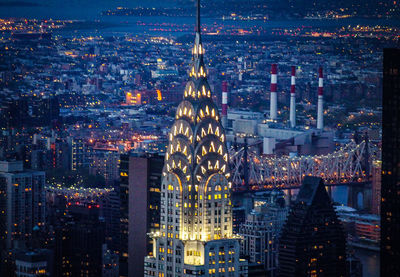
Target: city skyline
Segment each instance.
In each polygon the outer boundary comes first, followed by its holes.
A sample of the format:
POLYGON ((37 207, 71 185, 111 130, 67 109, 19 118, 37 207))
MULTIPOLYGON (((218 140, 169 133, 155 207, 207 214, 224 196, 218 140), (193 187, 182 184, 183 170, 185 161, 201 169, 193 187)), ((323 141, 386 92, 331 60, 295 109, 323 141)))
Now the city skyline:
POLYGON ((384 270, 397 271, 384 264, 398 256, 393 233, 397 226, 395 182, 396 172, 394 131, 389 128, 397 123, 396 90, 398 84, 396 54, 388 59, 389 48, 398 47, 400 27, 398 4, 392 1, 358 3, 354 1, 249 1, 244 5, 240 0, 218 1, 178 1, 140 3, 135 1, 65 2, 56 1, 22 2, 0 0, 0 276, 60 276, 80 274, 87 276, 292 276, 307 272, 306 276, 329 274, 347 276, 385 276, 384 270))

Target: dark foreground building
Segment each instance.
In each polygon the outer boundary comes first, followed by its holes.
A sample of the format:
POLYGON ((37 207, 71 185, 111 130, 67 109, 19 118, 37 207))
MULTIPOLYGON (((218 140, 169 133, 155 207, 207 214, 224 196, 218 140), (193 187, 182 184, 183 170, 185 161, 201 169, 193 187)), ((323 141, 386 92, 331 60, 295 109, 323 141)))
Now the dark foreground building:
POLYGON ((399 237, 400 231, 400 49, 384 49, 383 84, 383 112, 382 145, 382 172, 381 203, 381 268, 381 276, 400 276, 400 254, 399 247, 400 241, 399 237))
POLYGON ((120 172, 121 232, 120 274, 120 276, 127 276, 132 277, 144 275, 144 257, 152 253, 153 248, 152 241, 147 235, 149 233, 159 229, 160 225, 160 201, 161 177, 164 161, 164 157, 157 154, 129 154, 121 155, 120 172))
POLYGON ((279 276, 333 276, 337 277, 346 275, 346 261, 345 238, 342 226, 337 217, 328 194, 321 178, 308 176, 305 177, 296 200, 293 204, 290 211, 286 222, 282 230, 279 248, 279 276))
POLYGON ((102 275, 102 265, 104 237, 104 221, 99 219, 99 208, 97 205, 83 204, 72 204, 68 209, 66 216, 59 219, 59 225, 55 231, 55 276, 74 276, 97 277, 102 275))

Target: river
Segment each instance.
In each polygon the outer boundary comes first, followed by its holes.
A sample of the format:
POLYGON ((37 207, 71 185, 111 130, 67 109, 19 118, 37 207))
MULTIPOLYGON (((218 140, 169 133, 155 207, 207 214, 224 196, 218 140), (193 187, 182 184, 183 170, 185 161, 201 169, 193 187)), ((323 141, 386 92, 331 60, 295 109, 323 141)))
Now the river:
MULTIPOLYGON (((160 17, 148 16, 144 17, 130 16, 104 16, 100 12, 121 7, 133 7, 137 6, 152 7, 173 7, 176 1, 138 0, 115 0, 111 1, 107 0, 70 0, 66 1, 62 0, 45 0, 31 1, 0 0, 0 18, 18 17, 32 19, 67 19, 97 21, 99 25, 104 24, 103 28, 96 30, 92 25, 90 29, 80 29, 74 34, 83 35, 93 35, 97 34, 105 36, 109 35, 128 34, 152 34, 158 31, 151 31, 149 25, 138 25, 137 22, 152 23, 164 23, 177 24, 174 26, 181 26, 186 25, 188 32, 193 31, 194 19, 191 17, 160 17), (27 5, 22 3, 33 3, 33 5, 27 5)), ((261 20, 246 21, 234 20, 224 20, 220 18, 203 18, 201 23, 207 26, 219 25, 237 28, 252 27, 262 27, 263 29, 282 28, 289 28, 307 26, 324 28, 361 25, 376 26, 374 25, 400 26, 400 21, 396 20, 379 19, 361 19, 351 18, 336 20, 327 19, 321 20, 310 19, 280 20, 265 21, 261 20)), ((185 32, 170 26, 171 30, 163 33, 165 35, 180 35, 185 32)))

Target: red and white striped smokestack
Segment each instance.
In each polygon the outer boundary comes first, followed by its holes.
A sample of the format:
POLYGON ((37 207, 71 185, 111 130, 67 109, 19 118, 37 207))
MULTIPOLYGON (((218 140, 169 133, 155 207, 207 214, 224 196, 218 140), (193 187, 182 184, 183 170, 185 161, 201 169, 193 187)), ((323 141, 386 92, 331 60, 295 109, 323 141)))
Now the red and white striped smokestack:
POLYGON ((295 91, 295 66, 292 66, 291 69, 291 80, 290 99, 290 124, 293 129, 296 125, 296 109, 295 96, 296 98, 295 91))
POLYGON ((222 125, 225 129, 226 128, 227 120, 228 99, 228 94, 227 83, 228 82, 224 81, 222 83, 222 115, 221 117, 222 125))
POLYGON ((322 67, 319 68, 318 95, 317 114, 317 129, 322 129, 324 128, 323 123, 323 71, 322 67))
POLYGON ((318 95, 323 95, 323 70, 321 66, 319 69, 319 80, 318 91, 318 95))
POLYGON ((277 64, 272 64, 271 67, 271 73, 270 96, 270 119, 272 120, 276 120, 277 118, 277 64))

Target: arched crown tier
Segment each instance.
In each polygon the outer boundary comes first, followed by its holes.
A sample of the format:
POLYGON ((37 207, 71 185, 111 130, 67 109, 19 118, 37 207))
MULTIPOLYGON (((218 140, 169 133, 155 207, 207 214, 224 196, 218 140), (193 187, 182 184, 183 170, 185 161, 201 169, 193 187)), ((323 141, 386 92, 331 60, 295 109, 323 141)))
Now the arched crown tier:
POLYGON ((229 160, 226 142, 225 131, 221 124, 219 112, 212 99, 212 92, 207 80, 207 73, 203 59, 204 49, 202 45, 199 26, 198 25, 194 46, 192 50, 192 62, 189 73, 190 78, 185 87, 184 98, 176 109, 175 121, 170 130, 169 137, 169 142, 165 158, 163 173, 163 181, 168 192, 163 195, 167 197, 173 192, 178 194, 174 196, 175 206, 180 209, 179 230, 179 237, 184 240, 206 240, 228 238, 232 236, 231 204, 230 195, 231 184, 230 179, 229 160), (212 216, 225 215, 226 219, 216 224, 212 216), (179 191, 173 188, 179 186, 179 191))

